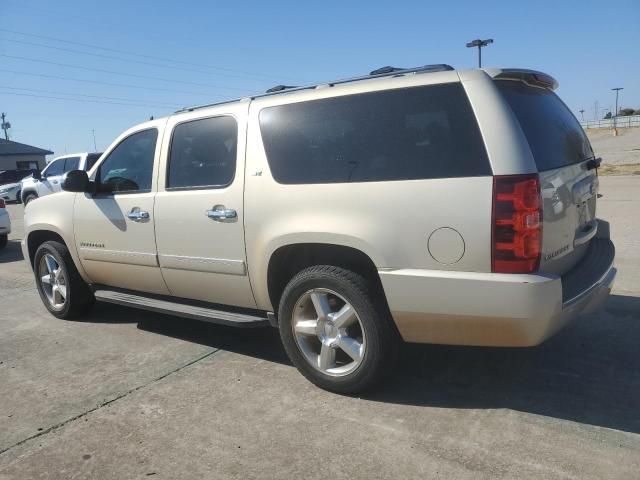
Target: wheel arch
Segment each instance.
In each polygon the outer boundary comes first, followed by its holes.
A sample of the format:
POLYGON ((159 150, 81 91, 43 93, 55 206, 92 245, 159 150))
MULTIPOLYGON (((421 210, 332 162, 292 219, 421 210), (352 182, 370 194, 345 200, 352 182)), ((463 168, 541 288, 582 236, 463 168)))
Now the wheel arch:
POLYGON ((90 283, 90 280, 84 270, 73 241, 66 238, 64 232, 59 230, 51 225, 35 225, 30 228, 25 237, 25 244, 23 248, 23 253, 28 256, 27 260, 32 269, 36 252, 39 246, 46 241, 57 241, 64 244, 70 252, 71 257, 78 272, 85 282, 90 283))
POLYGON ((24 200, 28 194, 34 194, 38 199, 38 194, 34 187, 30 188, 24 189, 20 191, 20 201, 24 204, 24 200))
POLYGON ((305 268, 316 265, 329 265, 336 266, 356 272, 368 281, 371 287, 381 293, 385 302, 384 293, 376 265, 371 257, 361 250, 348 246, 330 243, 305 242, 303 243, 293 243, 280 246, 274 251, 269 258, 267 269, 267 287, 269 299, 273 308, 276 312, 284 289, 292 277, 305 268))
POLYGON ((58 241, 68 247, 67 243, 60 234, 51 230, 40 229, 29 232, 26 241, 28 256, 28 263, 33 267, 36 250, 46 241, 58 241))

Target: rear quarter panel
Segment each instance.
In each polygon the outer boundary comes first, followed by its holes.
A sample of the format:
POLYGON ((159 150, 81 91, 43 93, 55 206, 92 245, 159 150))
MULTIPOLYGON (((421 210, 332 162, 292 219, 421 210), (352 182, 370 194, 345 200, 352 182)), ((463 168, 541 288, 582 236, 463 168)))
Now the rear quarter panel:
MULTIPOLYGON (((298 243, 326 243, 356 248, 369 256, 378 269, 397 269, 408 268, 490 272, 491 211, 492 177, 354 183, 287 185, 277 183, 271 175, 260 133, 258 114, 263 107, 292 101, 288 99, 272 99, 267 97, 251 103, 248 128, 245 197, 245 230, 249 273, 258 308, 272 310, 267 289, 267 273, 270 256, 281 246, 298 243), (460 260, 453 264, 441 264, 431 256, 427 247, 429 236, 440 227, 454 228, 464 239, 464 251, 460 260)), ((306 100, 306 96, 295 96, 296 101, 306 100)), ((430 81, 424 76, 421 83, 430 81)), ((320 98, 317 93, 309 98, 320 98)), ((415 78, 406 82, 417 82, 415 78)))

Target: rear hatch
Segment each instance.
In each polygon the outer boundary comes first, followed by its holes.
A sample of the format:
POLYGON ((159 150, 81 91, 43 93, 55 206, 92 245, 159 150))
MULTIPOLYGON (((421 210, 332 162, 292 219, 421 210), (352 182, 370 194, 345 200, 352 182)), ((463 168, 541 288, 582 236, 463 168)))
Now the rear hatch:
POLYGON ((542 247, 539 271, 560 274, 567 272, 584 256, 590 241, 597 231, 596 208, 598 181, 593 152, 590 143, 578 121, 568 108, 549 87, 527 84, 521 79, 499 79, 494 82, 513 111, 528 142, 539 172, 540 187, 543 208, 542 247))

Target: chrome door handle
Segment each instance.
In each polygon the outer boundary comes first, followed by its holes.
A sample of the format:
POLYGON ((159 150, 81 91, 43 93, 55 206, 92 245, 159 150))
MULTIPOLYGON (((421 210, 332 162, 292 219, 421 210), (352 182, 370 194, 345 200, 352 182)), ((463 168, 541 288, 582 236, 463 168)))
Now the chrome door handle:
POLYGON ((216 221, 221 221, 232 220, 237 218, 237 214, 236 210, 232 209, 228 209, 223 205, 216 205, 212 209, 205 212, 207 217, 211 218, 216 221))
POLYGON ((150 217, 149 212, 133 208, 130 212, 127 213, 127 217, 132 220, 136 221, 140 220, 149 219, 150 217))

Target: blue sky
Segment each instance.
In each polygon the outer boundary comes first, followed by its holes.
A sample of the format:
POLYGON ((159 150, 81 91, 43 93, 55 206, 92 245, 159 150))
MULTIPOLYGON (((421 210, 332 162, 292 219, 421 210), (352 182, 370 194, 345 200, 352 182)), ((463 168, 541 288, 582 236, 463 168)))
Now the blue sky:
POLYGON ((585 119, 593 119, 596 100, 601 111, 614 105, 613 87, 623 86, 620 105, 640 108, 640 0, 524 2, 464 1, 397 1, 249 2, 118 0, 95 2, 73 0, 0 0, 0 110, 6 112, 12 125, 11 139, 53 150, 58 155, 67 152, 93 150, 93 129, 98 149, 105 149, 121 131, 150 117, 169 114, 179 106, 203 103, 259 92, 279 83, 302 84, 363 74, 383 65, 408 66, 446 62, 457 68, 475 67, 477 52, 464 46, 471 38, 495 38, 495 43, 483 51, 483 63, 487 66, 515 66, 542 70, 555 76, 560 82, 559 94, 576 113, 583 108, 585 119))

